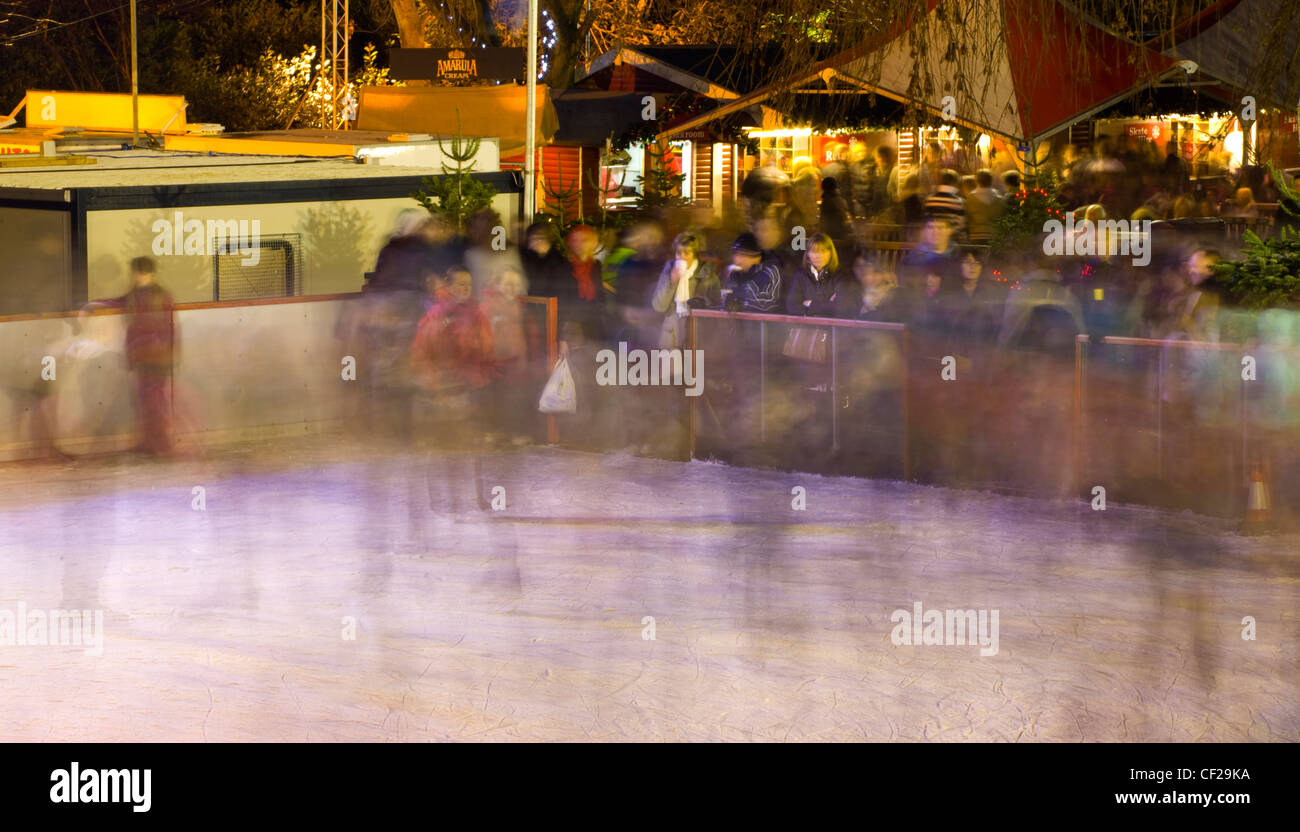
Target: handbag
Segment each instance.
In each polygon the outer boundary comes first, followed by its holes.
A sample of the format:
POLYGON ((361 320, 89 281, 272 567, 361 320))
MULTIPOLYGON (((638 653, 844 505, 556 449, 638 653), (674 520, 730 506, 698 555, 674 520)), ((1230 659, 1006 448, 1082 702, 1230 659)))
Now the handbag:
POLYGON ((823 364, 827 362, 829 350, 829 330, 825 328, 815 327, 793 326, 788 332, 782 351, 783 356, 814 363, 823 364))

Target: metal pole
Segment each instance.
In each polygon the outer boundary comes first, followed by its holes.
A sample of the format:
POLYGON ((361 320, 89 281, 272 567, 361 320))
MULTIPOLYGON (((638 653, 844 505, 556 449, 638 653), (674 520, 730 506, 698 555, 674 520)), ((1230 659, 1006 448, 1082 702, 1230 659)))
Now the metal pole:
MULTIPOLYGON (((318 57, 320 70, 319 75, 321 82, 322 91, 324 91, 324 85, 327 50, 327 27, 328 22, 326 0, 321 0, 321 45, 318 57)), ((325 100, 326 96, 322 95, 321 104, 321 129, 328 129, 328 102, 325 100)))
POLYGON ((760 357, 759 377, 760 385, 759 396, 760 420, 760 442, 765 442, 765 381, 766 359, 766 321, 760 321, 760 357))
POLYGON ((1083 426, 1083 371, 1084 345, 1088 337, 1087 335, 1077 335, 1075 342, 1075 356, 1073 398, 1073 409, 1071 455, 1071 483, 1076 499, 1082 492, 1083 426))
POLYGON ((912 463, 910 437, 910 381, 909 364, 911 356, 910 332, 904 327, 901 336, 902 357, 900 362, 901 380, 901 443, 903 475, 904 481, 911 481, 912 463))
POLYGON ((536 106, 538 14, 538 0, 528 0, 528 33, 526 95, 526 105, 524 181, 524 205, 526 222, 531 223, 536 212, 536 184, 535 180, 536 146, 535 138, 536 126, 536 106))
POLYGON ((1249 488, 1249 479, 1250 475, 1248 457, 1248 428, 1249 420, 1247 382, 1243 378, 1239 383, 1240 387, 1240 399, 1239 416, 1241 424, 1241 479, 1249 488))
POLYGON ((1163 455, 1163 416, 1165 389, 1165 377, 1166 347, 1162 345, 1158 354, 1157 371, 1157 401, 1156 428, 1157 478, 1162 479, 1164 474, 1163 455))
POLYGON ((836 337, 837 327, 831 326, 830 331, 830 352, 831 370, 830 387, 832 410, 832 451, 839 451, 839 432, 837 370, 836 354, 837 341, 836 337))
POLYGON ((132 98, 133 134, 132 148, 138 147, 139 120, 138 115, 138 59, 137 36, 137 0, 130 0, 130 7, 131 49, 132 53, 131 76, 132 98))
MULTIPOLYGON (((688 459, 695 459, 697 425, 698 413, 697 408, 699 396, 690 397, 688 421, 688 459)), ((698 333, 697 328, 698 318, 692 314, 688 319, 688 347, 691 351, 692 362, 696 354, 698 333)))

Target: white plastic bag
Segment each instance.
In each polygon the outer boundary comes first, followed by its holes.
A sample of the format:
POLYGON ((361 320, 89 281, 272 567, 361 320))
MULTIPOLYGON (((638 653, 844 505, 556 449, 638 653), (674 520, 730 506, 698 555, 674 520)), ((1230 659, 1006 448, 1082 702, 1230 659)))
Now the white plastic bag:
POLYGON ((539 403, 539 411, 543 413, 575 413, 577 408, 575 384, 566 359, 562 358, 557 363, 548 381, 543 390, 539 403))

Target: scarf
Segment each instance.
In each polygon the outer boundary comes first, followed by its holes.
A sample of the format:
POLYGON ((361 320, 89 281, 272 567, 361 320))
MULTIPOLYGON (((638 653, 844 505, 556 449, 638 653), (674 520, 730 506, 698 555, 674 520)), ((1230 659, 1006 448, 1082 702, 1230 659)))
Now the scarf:
POLYGON ((580 298, 586 301, 595 301, 597 294, 597 290, 594 278, 596 271, 596 262, 594 259, 589 261, 572 261, 572 271, 578 283, 580 298))
POLYGON ((690 283, 699 268, 700 261, 696 259, 686 273, 679 281, 677 287, 675 296, 676 310, 679 315, 689 315, 690 283))

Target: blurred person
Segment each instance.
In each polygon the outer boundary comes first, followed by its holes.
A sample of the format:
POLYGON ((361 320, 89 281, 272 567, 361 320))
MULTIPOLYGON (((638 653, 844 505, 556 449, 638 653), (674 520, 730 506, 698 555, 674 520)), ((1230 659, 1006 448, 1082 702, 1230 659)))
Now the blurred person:
POLYGON ((848 217, 853 215, 852 206, 847 204, 852 197, 854 187, 850 164, 850 152, 848 146, 838 142, 831 145, 828 149, 831 154, 831 160, 821 168, 820 173, 824 193, 826 180, 832 180, 836 182, 835 189, 846 202, 848 217))
POLYGON ((26 347, 0 370, 0 400, 7 394, 12 404, 12 423, 17 426, 21 421, 23 412, 29 413, 31 434, 38 456, 64 462, 71 461, 74 457, 60 449, 56 440, 58 424, 58 394, 62 378, 66 377, 68 369, 61 359, 64 355, 74 359, 100 354, 103 346, 84 338, 74 341, 75 333, 82 329, 79 317, 73 325, 74 336, 66 336, 65 322, 59 321, 60 335, 51 339, 25 338, 26 347), (54 375, 51 379, 43 374, 45 356, 55 357, 54 375))
POLYGON ((1021 176, 1018 170, 1008 170, 1001 174, 1001 180, 1005 195, 1011 195, 1021 192, 1021 176))
POLYGON ((889 210, 900 197, 898 170, 896 163, 896 152, 892 146, 882 145, 875 150, 876 172, 872 187, 870 209, 870 216, 875 217, 889 210))
POLYGON ((762 216, 790 186, 790 177, 779 167, 775 155, 769 152, 765 155, 762 164, 746 175, 741 183, 740 196, 744 202, 750 217, 762 216))
POLYGON ((473 296, 473 277, 467 269, 457 268, 450 271, 450 298, 434 306, 422 319, 410 348, 410 362, 421 391, 419 414, 422 440, 443 453, 429 463, 443 470, 443 477, 429 476, 431 506, 445 514, 460 514, 489 507, 483 492, 480 452, 484 438, 484 395, 495 374, 496 356, 490 323, 473 296), (443 479, 443 494, 435 495, 435 479, 443 479), (471 484, 473 500, 465 492, 466 483, 471 484))
POLYGON ((689 231, 679 234, 673 241, 673 259, 665 263, 653 293, 652 308, 663 316, 659 347, 665 349, 679 349, 686 346, 686 322, 692 307, 717 307, 721 302, 721 282, 714 263, 701 259, 703 240, 698 234, 689 231))
POLYGON ((504 237, 505 231, 499 214, 491 207, 484 207, 475 212, 469 219, 466 226, 466 237, 461 263, 473 276, 475 298, 480 299, 487 288, 496 284, 504 270, 510 269, 522 274, 522 265, 517 249, 510 247, 504 237))
POLYGON ((867 254, 862 254, 854 260, 853 273, 859 289, 852 291, 843 291, 842 296, 846 302, 843 317, 869 321, 900 323, 910 319, 910 303, 906 292, 900 288, 896 275, 876 265, 867 254))
POLYGON ((497 358, 491 325, 481 305, 473 299, 473 278, 467 268, 454 268, 449 275, 449 291, 446 299, 436 304, 420 321, 411 350, 412 366, 421 385, 426 391, 446 391, 481 390, 492 379, 497 358))
POLYGON ((663 317, 654 311, 651 302, 661 272, 664 246, 664 232, 661 225, 648 221, 641 221, 627 228, 623 234, 623 244, 630 253, 617 264, 617 278, 614 299, 612 342, 624 341, 647 349, 657 347, 663 317))
POLYGON ((740 235, 732 245, 732 262, 724 276, 724 291, 732 295, 727 307, 750 312, 775 312, 780 310, 782 275, 779 263, 775 258, 765 257, 754 234, 747 232, 740 235))
POLYGON ((873 192, 875 188, 875 181, 879 170, 868 153, 866 144, 855 138, 850 145, 849 158, 850 190, 843 194, 849 201, 854 216, 860 218, 870 218, 873 214, 873 192))
POLYGON ((818 196, 821 184, 816 170, 810 163, 792 174, 790 192, 790 204, 785 217, 786 228, 803 227, 807 233, 811 233, 817 226, 819 210, 818 205, 818 196))
POLYGON ((968 238, 972 244, 988 244, 993 235, 994 223, 1001 214, 1003 207, 1003 198, 993 187, 993 175, 988 169, 981 169, 974 175, 975 187, 966 198, 964 207, 968 238))
POLYGON ((966 252, 960 259, 961 277, 960 291, 951 293, 949 300, 950 345, 962 355, 970 356, 983 345, 996 337, 1001 318, 1002 304, 1005 299, 1000 292, 981 279, 984 265, 980 257, 974 252, 966 252))
POLYGON ((913 284, 930 275, 939 275, 947 288, 956 288, 960 278, 960 271, 957 248, 953 241, 953 227, 948 218, 940 215, 926 217, 923 227, 920 242, 901 259, 900 268, 904 281, 913 284))
POLYGON ((822 183, 822 198, 819 217, 819 227, 821 232, 836 241, 840 248, 847 250, 852 240, 851 212, 847 202, 840 192, 836 178, 827 178, 822 183))
POLYGON ((944 169, 939 176, 939 183, 934 191, 924 200, 924 210, 927 216, 942 216, 948 218, 953 227, 954 233, 961 233, 964 227, 965 211, 965 201, 959 192, 959 178, 956 172, 950 169, 944 169))
POLYGON ((393 233, 379 253, 374 270, 363 291, 400 291, 423 292, 429 274, 441 273, 460 262, 460 249, 453 239, 453 232, 444 217, 431 215, 423 209, 410 209, 399 215, 393 233))
POLYGON ((934 192, 940 184, 939 178, 943 168, 944 150, 942 144, 937 140, 931 140, 923 151, 922 160, 916 172, 918 179, 918 191, 924 197, 934 192))
POLYGON ((1087 330, 1078 300, 1062 285, 1061 276, 1045 269, 1033 269, 1021 278, 1021 289, 1010 293, 1006 300, 998 336, 998 347, 1015 350, 1030 350, 1048 353, 1065 354, 1073 350, 1076 336, 1087 330))
MULTIPOLYGON (((599 239, 595 229, 586 225, 578 225, 571 229, 566 239, 568 251, 568 268, 566 278, 557 288, 561 329, 572 333, 576 328, 583 341, 599 342, 605 339, 607 294, 602 281, 600 270, 601 265, 596 256, 599 239)), ((566 338, 560 346, 561 356, 567 354, 568 348, 566 338)))
POLYGON ((950 321, 950 295, 952 290, 945 287, 945 275, 936 270, 926 268, 921 285, 921 291, 916 297, 916 302, 911 311, 912 315, 908 323, 923 332, 936 336, 946 335, 950 321))
POLYGON ((1176 317, 1173 323, 1175 330, 1193 341, 1217 342, 1221 336, 1218 321, 1221 298, 1213 283, 1216 265, 1221 258, 1217 250, 1198 246, 1187 256, 1183 264, 1183 280, 1171 302, 1172 311, 1176 317))
POLYGON ((1225 204, 1220 213, 1220 217, 1231 218, 1254 218, 1258 216, 1258 212, 1252 190, 1248 187, 1240 187, 1236 191, 1231 201, 1225 204))
POLYGON ((1161 171, 1163 188, 1170 193, 1176 195, 1181 195, 1186 192, 1189 181, 1189 173, 1187 163, 1183 158, 1178 143, 1172 140, 1166 143, 1166 153, 1161 171))
MULTIPOLYGON (((521 271, 506 266, 495 284, 484 291, 481 308, 490 328, 493 366, 490 381, 485 390, 486 417, 499 433, 516 445, 525 443, 536 422, 532 375, 528 359, 541 348, 542 333, 533 319, 525 317, 522 303, 525 281, 521 271)), ((454 301, 454 287, 449 286, 446 301, 454 301)))
POLYGON ((785 305, 788 314, 821 317, 836 317, 844 304, 840 297, 845 291, 850 278, 841 272, 838 254, 833 237, 823 233, 816 233, 810 237, 802 266, 793 273, 785 305))
MULTIPOLYGON (((798 268, 802 260, 802 253, 794 250, 788 231, 776 216, 769 215, 756 220, 753 225, 753 235, 758 244, 764 260, 774 262, 779 269, 782 278, 778 305, 783 306, 785 294, 789 287, 789 281, 785 278, 798 268)), ((811 229, 806 229, 807 233, 813 233, 811 229)))
POLYGON ((1184 193, 1174 200, 1172 207, 1172 218, 1176 220, 1181 219, 1193 218, 1201 216, 1198 212, 1197 207, 1197 203, 1193 196, 1189 193, 1184 193))
POLYGON ((368 433, 401 440, 410 436, 414 389, 409 362, 409 348, 422 317, 427 312, 448 269, 459 265, 459 246, 453 239, 449 223, 441 216, 431 216, 424 209, 412 209, 399 215, 393 234, 377 256, 375 268, 359 299, 349 304, 339 326, 359 362, 357 378, 362 399, 360 424, 368 433))
POLYGON ((136 257, 130 261, 131 290, 117 298, 89 302, 81 314, 83 318, 95 308, 114 308, 126 310, 130 318, 126 331, 126 354, 128 366, 135 376, 141 439, 135 450, 161 456, 170 454, 174 449, 172 398, 173 374, 178 352, 178 338, 174 315, 175 305, 172 295, 155 281, 155 262, 149 257, 136 257))
POLYGON ((897 215, 898 222, 905 226, 910 237, 925 219, 924 201, 920 192, 920 179, 916 173, 910 173, 904 179, 899 192, 900 198, 897 215))
POLYGON ((556 233, 550 223, 538 221, 531 224, 525 232, 525 245, 520 257, 524 275, 528 283, 528 290, 532 295, 540 297, 556 297, 567 288, 568 266, 566 259, 556 244, 556 233))

